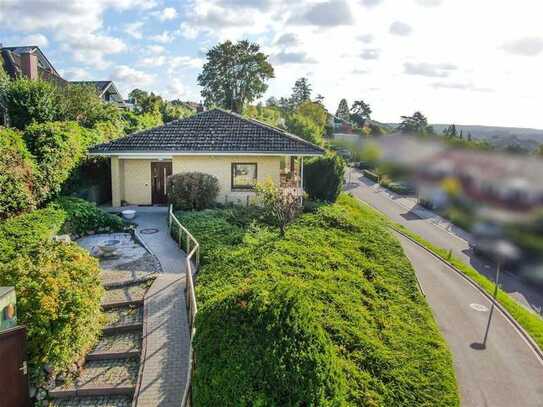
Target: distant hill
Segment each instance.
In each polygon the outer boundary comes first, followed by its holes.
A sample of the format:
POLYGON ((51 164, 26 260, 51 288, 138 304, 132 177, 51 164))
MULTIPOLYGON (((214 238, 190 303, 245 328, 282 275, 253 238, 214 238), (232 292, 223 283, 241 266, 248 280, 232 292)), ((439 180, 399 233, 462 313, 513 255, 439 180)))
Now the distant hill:
MULTIPOLYGON (((492 144, 499 148, 504 148, 512 145, 516 145, 526 150, 532 151, 538 148, 543 142, 543 129, 486 126, 474 125, 461 125, 455 124, 458 132, 462 131, 465 137, 471 132, 473 138, 486 140, 492 144)), ((450 124, 432 124, 436 133, 442 133, 450 124)))

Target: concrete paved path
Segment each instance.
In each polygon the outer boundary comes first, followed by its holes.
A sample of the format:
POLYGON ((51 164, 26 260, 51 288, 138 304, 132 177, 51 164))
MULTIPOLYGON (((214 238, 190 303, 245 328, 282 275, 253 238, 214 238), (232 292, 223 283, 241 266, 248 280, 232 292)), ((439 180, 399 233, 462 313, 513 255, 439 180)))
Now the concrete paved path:
POLYGON ((493 308, 491 302, 466 280, 424 249, 402 236, 397 234, 407 256, 410 260, 440 328, 453 354, 455 368, 461 395, 462 406, 469 407, 510 407, 515 406, 530 407, 543 406, 543 364, 513 326, 497 308, 493 308), (486 346, 482 346, 490 316, 491 317, 486 346))
MULTIPOLYGON (((476 257, 469 246, 470 235, 431 212, 422 208, 414 208, 413 201, 393 193, 381 187, 372 181, 363 177, 360 171, 352 169, 351 176, 351 182, 345 189, 353 195, 386 215, 393 221, 406 227, 433 244, 447 250, 451 249, 456 257, 475 268, 480 273, 493 280, 495 272, 495 267, 487 261, 476 257)), ((519 278, 513 273, 506 270, 502 275, 502 289, 522 304, 533 311, 543 315, 543 290, 533 287, 519 278)))
POLYGON ((168 235, 167 208, 137 208, 138 212, 135 222, 139 225, 137 229, 147 245, 160 261, 163 271, 157 278, 145 296, 144 323, 144 334, 142 350, 145 358, 140 378, 139 388, 136 392, 134 405, 138 407, 165 406, 180 407, 187 378, 190 340, 185 302, 185 253, 180 250, 174 240, 168 235), (148 234, 146 229, 159 229, 156 233, 148 234))

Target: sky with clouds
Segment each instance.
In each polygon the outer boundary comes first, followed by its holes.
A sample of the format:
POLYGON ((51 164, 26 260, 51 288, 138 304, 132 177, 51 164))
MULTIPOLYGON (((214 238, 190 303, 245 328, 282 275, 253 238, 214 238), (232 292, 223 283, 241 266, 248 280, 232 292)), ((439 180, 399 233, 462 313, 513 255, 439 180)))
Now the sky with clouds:
POLYGON ((309 78, 315 94, 321 93, 329 110, 335 111, 339 100, 344 97, 349 101, 364 99, 372 105, 375 119, 390 122, 398 121, 400 116, 420 109, 433 123, 481 124, 543 128, 543 80, 543 33, 540 20, 542 8, 540 0, 192 0, 0 0, 0 41, 6 46, 38 44, 61 75, 70 80, 114 80, 125 96, 134 87, 154 91, 170 99, 201 100, 196 78, 205 60, 205 52, 219 41, 246 39, 260 43, 275 68, 275 75, 265 96, 288 96, 295 80, 303 75, 309 78))

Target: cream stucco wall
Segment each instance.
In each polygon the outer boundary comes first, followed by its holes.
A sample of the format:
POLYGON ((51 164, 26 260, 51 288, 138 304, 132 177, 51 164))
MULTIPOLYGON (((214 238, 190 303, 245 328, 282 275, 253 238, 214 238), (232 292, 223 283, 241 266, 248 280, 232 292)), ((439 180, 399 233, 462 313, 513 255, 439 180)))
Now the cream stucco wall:
MULTIPOLYGON (((184 172, 201 172, 213 175, 219 180, 220 190, 217 200, 222 203, 231 202, 245 205, 254 193, 245 191, 231 191, 231 163, 257 163, 257 181, 261 182, 270 179, 279 186, 280 180, 280 170, 281 156, 174 156, 171 161, 173 174, 184 172)), ((116 157, 111 157, 112 175, 112 206, 117 207, 121 206, 121 201, 135 205, 151 205, 151 165, 152 159, 120 159, 116 157)))
POLYGON ((281 157, 277 156, 175 156, 172 161, 173 163, 173 174, 184 172, 200 172, 209 174, 217 177, 220 187, 219 195, 216 200, 222 203, 231 202, 239 204, 246 204, 248 199, 254 195, 254 192, 242 191, 232 191, 231 184, 231 167, 232 163, 257 163, 257 182, 263 182, 269 178, 277 185, 279 185, 280 179, 280 169, 281 157))

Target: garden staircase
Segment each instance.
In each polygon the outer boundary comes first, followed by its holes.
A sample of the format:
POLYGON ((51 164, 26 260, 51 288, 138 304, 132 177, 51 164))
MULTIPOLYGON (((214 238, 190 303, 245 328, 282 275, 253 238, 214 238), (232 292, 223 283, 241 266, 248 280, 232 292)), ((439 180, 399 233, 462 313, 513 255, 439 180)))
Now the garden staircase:
POLYGON ((143 318, 143 306, 145 293, 155 278, 147 277, 110 282, 105 284, 106 292, 102 305, 107 322, 99 342, 93 350, 87 354, 79 376, 73 383, 68 382, 60 385, 49 392, 49 396, 52 400, 51 406, 64 407, 86 405, 115 406, 131 406, 140 371, 140 357, 142 346, 143 318))

